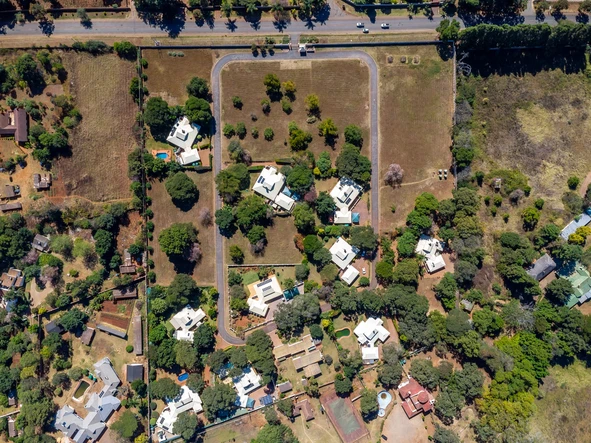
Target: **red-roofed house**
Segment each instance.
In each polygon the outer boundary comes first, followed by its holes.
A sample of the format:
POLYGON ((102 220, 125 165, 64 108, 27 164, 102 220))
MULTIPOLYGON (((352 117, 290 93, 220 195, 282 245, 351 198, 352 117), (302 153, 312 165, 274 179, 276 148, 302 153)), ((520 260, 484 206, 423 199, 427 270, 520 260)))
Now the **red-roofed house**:
POLYGON ((399 395, 403 401, 402 406, 409 419, 421 413, 421 412, 426 414, 432 411, 435 400, 432 395, 419 384, 416 380, 410 378, 407 382, 403 383, 398 386, 399 395))

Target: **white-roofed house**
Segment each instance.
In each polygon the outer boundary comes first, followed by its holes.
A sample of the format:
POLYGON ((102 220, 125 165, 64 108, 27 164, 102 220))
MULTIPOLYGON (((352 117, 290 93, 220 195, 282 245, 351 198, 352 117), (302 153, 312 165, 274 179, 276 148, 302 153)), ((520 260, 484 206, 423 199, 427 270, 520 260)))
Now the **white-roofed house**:
POLYGON ((354 332, 361 347, 363 363, 368 364, 372 364, 379 359, 379 352, 375 342, 385 342, 391 334, 387 329, 383 327, 383 320, 379 318, 371 317, 366 320, 360 322, 354 330, 354 332), (374 349, 369 351, 365 349, 374 349))
POLYGON ((257 180, 253 186, 253 191, 266 198, 286 211, 291 211, 295 203, 293 199, 284 193, 282 192, 285 186, 285 176, 272 166, 266 166, 261 172, 257 180))
POLYGON ((341 210, 350 211, 354 206, 358 200, 362 192, 362 187, 350 178, 341 178, 339 181, 331 191, 330 195, 333 199, 337 207, 341 210))
POLYGON ((175 152, 175 156, 177 161, 180 165, 185 165, 183 166, 190 165, 196 163, 200 161, 200 156, 198 150, 194 148, 190 148, 186 149, 182 148, 175 152))
POLYGON ((267 304, 283 296, 283 291, 276 276, 274 275, 263 281, 254 284, 255 295, 251 297, 247 300, 250 312, 260 316, 265 317, 269 309, 267 304))
POLYGON ((360 274, 358 270, 350 264, 344 271, 342 275, 340 276, 341 280, 348 284, 350 286, 352 285, 359 275, 360 274))
POLYGON ((182 386, 178 396, 168 401, 166 407, 164 408, 157 421, 156 426, 170 434, 174 435, 173 428, 175 422, 180 414, 191 411, 197 413, 203 411, 202 402, 198 393, 194 392, 187 386, 182 386))
POLYGON ((341 270, 345 270, 350 263, 352 262, 356 255, 356 253, 351 245, 350 245, 341 237, 339 237, 329 250, 332 256, 332 260, 341 270))
POLYGON ((422 255, 426 258, 425 265, 429 273, 433 273, 445 268, 446 264, 441 254, 443 250, 444 246, 443 242, 437 239, 425 235, 421 235, 416 247, 415 252, 422 255))
POLYGON ((261 383, 262 379, 251 366, 246 367, 241 375, 232 379, 232 382, 238 395, 237 400, 238 405, 243 408, 250 407, 249 404, 254 403, 249 401, 248 394, 261 387, 261 383))
POLYGON ((267 304, 255 297, 251 297, 247 299, 247 301, 249 307, 249 311, 254 314, 262 317, 266 317, 269 308, 267 304))
POLYGON ((334 214, 333 223, 336 224, 351 224, 352 222, 352 212, 347 210, 337 210, 334 214))
POLYGON ((200 126, 194 123, 191 123, 189 119, 185 116, 178 118, 171 130, 167 138, 167 141, 177 147, 187 150, 191 148, 200 130, 200 126))
POLYGON ((201 308, 195 310, 189 305, 187 305, 170 319, 170 322, 175 329, 174 337, 179 340, 193 341, 193 330, 201 324, 206 315, 201 308))
POLYGON ((567 241, 570 235, 574 233, 579 227, 588 226, 591 222, 591 217, 589 213, 585 212, 578 216, 573 220, 566 225, 562 230, 560 235, 563 239, 567 241))

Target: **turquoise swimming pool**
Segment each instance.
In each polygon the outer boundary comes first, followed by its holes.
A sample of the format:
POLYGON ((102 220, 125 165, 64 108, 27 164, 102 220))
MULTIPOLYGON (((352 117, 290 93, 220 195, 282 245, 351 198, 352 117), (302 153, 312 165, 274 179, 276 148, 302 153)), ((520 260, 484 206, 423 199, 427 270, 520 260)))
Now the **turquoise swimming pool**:
POLYGON ((188 379, 189 375, 188 373, 184 373, 178 376, 178 381, 186 381, 188 379))
POLYGON ((160 152, 156 154, 156 157, 162 159, 166 159, 168 158, 168 154, 164 152, 160 152))

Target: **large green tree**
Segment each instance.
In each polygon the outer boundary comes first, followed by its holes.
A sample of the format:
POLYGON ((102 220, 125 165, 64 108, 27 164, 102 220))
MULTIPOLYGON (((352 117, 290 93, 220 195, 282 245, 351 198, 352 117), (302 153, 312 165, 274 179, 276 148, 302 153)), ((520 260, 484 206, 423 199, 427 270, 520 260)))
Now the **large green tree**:
POLYGON ((199 196, 199 192, 197 187, 193 180, 183 172, 178 172, 168 178, 165 183, 165 187, 176 206, 192 206, 197 200, 199 196))

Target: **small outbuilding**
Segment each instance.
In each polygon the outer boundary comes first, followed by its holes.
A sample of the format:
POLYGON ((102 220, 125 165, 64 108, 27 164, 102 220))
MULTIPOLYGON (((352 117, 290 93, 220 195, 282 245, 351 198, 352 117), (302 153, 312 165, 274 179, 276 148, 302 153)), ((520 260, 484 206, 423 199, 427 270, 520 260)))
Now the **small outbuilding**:
POLYGON ((36 234, 32 242, 32 247, 37 250, 41 252, 45 252, 49 251, 50 242, 49 238, 39 234, 36 234))
POLYGON ((134 381, 139 379, 143 380, 144 378, 144 366, 141 364, 127 364, 126 367, 126 379, 128 383, 130 383, 134 381))
POLYGON ((87 328, 82 334, 80 338, 81 342, 86 346, 90 346, 95 335, 95 329, 93 328, 87 328))
POLYGON ((45 330, 47 334, 56 333, 60 334, 65 331, 64 330, 55 320, 52 320, 45 325, 45 330))

